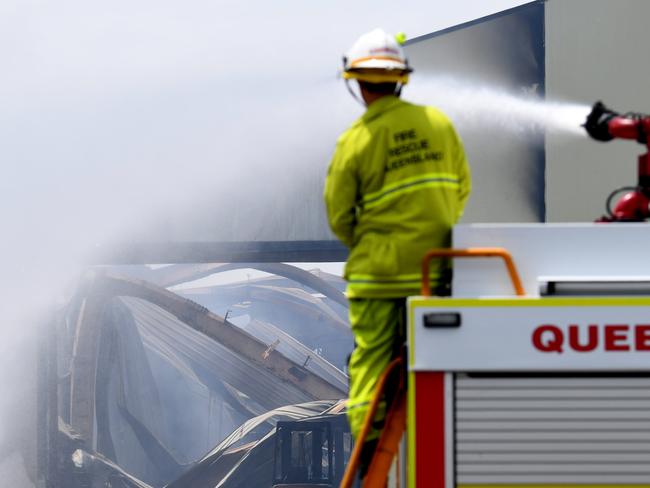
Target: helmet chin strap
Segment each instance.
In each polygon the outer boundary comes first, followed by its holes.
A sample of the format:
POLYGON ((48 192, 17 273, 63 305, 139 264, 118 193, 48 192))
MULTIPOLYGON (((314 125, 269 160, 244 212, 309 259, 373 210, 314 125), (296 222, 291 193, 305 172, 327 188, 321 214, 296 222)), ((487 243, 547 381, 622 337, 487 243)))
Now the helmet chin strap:
POLYGON ((365 108, 367 107, 364 101, 355 93, 353 89, 350 85, 349 79, 345 79, 345 84, 347 89, 354 99, 358 102, 365 108))

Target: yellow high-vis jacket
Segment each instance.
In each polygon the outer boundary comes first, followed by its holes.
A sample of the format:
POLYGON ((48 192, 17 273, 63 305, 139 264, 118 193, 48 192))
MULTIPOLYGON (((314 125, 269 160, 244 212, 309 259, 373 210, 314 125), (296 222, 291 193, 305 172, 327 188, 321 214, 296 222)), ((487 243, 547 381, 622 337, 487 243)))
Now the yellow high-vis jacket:
MULTIPOLYGON (((350 298, 396 298, 419 294, 422 258, 429 248, 450 247, 451 229, 462 214, 471 189, 470 174, 462 143, 448 118, 437 109, 408 103, 394 96, 386 96, 372 103, 363 115, 340 137, 328 171, 324 193, 328 217, 332 231, 351 249, 344 276, 348 282, 347 293, 350 298)), ((433 263, 431 277, 433 283, 442 275, 444 263, 433 263)))

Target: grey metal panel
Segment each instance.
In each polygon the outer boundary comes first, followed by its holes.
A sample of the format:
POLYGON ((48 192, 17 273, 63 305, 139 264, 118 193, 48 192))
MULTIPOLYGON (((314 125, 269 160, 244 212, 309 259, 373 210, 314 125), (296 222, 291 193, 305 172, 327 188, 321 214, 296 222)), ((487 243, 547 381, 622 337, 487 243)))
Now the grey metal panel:
MULTIPOLYGON (((644 377, 615 377, 605 378, 601 377, 563 378, 559 383, 557 378, 550 378, 540 377, 535 379, 535 387, 551 387, 567 389, 595 387, 612 389, 617 388, 643 387, 650 388, 650 378, 644 377)), ((491 378, 463 377, 463 389, 466 390, 473 388, 484 390, 486 388, 498 388, 506 386, 510 389, 522 388, 529 389, 531 384, 531 378, 527 377, 519 378, 515 377, 507 378, 491 378)))
POLYGON ((613 388, 610 390, 599 390, 596 392, 592 390, 583 390, 551 387, 547 387, 542 390, 536 389, 524 389, 520 388, 513 390, 496 390, 488 391, 479 389, 464 391, 459 391, 457 398, 462 399, 510 399, 514 398, 518 399, 573 399, 577 398, 582 399, 586 398, 595 399, 628 397, 630 398, 643 399, 650 398, 650 390, 639 391, 638 389, 627 389, 613 388))
POLYGON ((619 420, 615 421, 599 419, 588 421, 582 421, 576 418, 551 420, 537 419, 531 417, 517 421, 505 419, 498 421, 492 419, 488 421, 477 419, 473 422, 467 419, 458 427, 457 432, 461 433, 468 431, 473 433, 484 432, 493 432, 502 433, 509 431, 523 432, 527 431, 546 432, 581 432, 600 431, 605 432, 642 431, 650 431, 650 421, 640 421, 636 419, 619 420))
MULTIPOLYGON (((647 466, 643 466, 627 464, 623 465, 608 464, 600 465, 596 468, 591 464, 581 464, 577 463, 567 466, 559 465, 553 468, 554 474, 569 473, 574 476, 576 472, 582 472, 597 471, 602 474, 611 474, 615 473, 624 475, 629 474, 641 474, 649 472, 647 466)), ((534 473, 541 473, 546 474, 547 467, 536 464, 521 464, 511 468, 511 473, 521 473, 527 475, 534 473)), ((477 467, 468 468, 467 472, 482 473, 499 473, 502 468, 498 466, 481 466, 477 467)))
POLYGON ((409 99, 410 93, 416 94, 416 101, 439 107, 450 116, 463 140, 475 182, 463 222, 535 222, 544 220, 544 173, 543 138, 527 137, 500 129, 498 122, 488 126, 484 123, 476 124, 477 114, 481 121, 494 120, 483 112, 479 114, 472 104, 481 99, 480 91, 485 88, 513 94, 532 93, 543 96, 544 86, 543 24, 544 6, 541 2, 533 2, 496 15, 409 41, 406 52, 415 70, 411 83, 404 90, 404 98, 409 99), (470 99, 462 103, 449 103, 455 96, 454 82, 472 86, 470 99))
MULTIPOLYGON (((597 410, 593 411, 579 411, 528 409, 524 411, 500 410, 487 410, 481 409, 475 411, 469 410, 465 410, 461 412, 456 412, 456 418, 469 421, 474 420, 485 420, 490 419, 494 420, 507 419, 515 420, 524 419, 545 420, 549 419, 568 420, 602 420, 604 416, 603 413, 597 410)), ((607 417, 614 417, 620 420, 625 420, 650 421, 650 411, 646 410, 639 410, 607 409, 607 417)))
MULTIPOLYGON (((566 454, 561 451, 554 451, 550 453, 515 453, 511 452, 505 453, 479 454, 474 453, 468 454, 461 453, 456 457, 460 462, 499 463, 519 462, 522 463, 560 463, 564 462, 566 458, 566 454)), ((607 453, 596 453, 572 454, 572 460, 576 462, 604 462, 606 463, 615 462, 624 464, 634 462, 648 463, 650 452, 634 453, 625 452, 613 454, 609 452, 607 453)))
MULTIPOLYGON (((458 454, 463 452, 485 454, 486 452, 495 453, 545 453, 558 452, 575 454, 576 453, 630 453, 630 443, 615 442, 604 444, 599 444, 591 442, 564 442, 559 446, 555 443, 546 443, 532 444, 529 442, 485 442, 480 444, 480 450, 476 445, 469 443, 458 444, 456 447, 458 454)), ((634 443, 635 452, 640 453, 650 452, 650 443, 646 442, 634 443)))
MULTIPOLYGON (((588 483, 596 484, 599 486, 622 486, 642 484, 647 484, 648 480, 648 474, 632 475, 598 473, 590 477, 588 483)), ((523 474, 507 475, 497 475, 481 474, 464 476, 462 483, 469 484, 483 484, 488 485, 492 483, 514 484, 521 483, 530 483, 531 476, 523 474)), ((561 486, 565 486, 565 484, 580 484, 584 483, 585 476, 581 475, 557 475, 540 473, 534 477, 537 483, 554 484, 561 486)))
POLYGON ((457 434, 457 439, 459 442, 466 441, 524 441, 542 442, 546 441, 561 442, 570 440, 575 441, 595 441, 610 442, 641 441, 650 439, 650 433, 641 431, 625 432, 617 432, 613 433, 608 431, 580 432, 573 431, 568 428, 555 432, 544 432, 531 426, 527 431, 511 432, 512 431, 481 432, 466 432, 467 429, 461 429, 457 434))
POLYGON ((457 376, 455 394, 457 476, 459 484, 520 483, 582 483, 623 485, 646 482, 650 479, 650 377, 605 378, 526 377, 506 378, 457 376))
POLYGON ((89 257, 87 264, 109 264, 113 265, 175 263, 238 263, 247 262, 254 263, 303 262, 341 262, 347 260, 348 250, 341 242, 332 240, 315 240, 311 241, 295 240, 284 240, 288 236, 281 236, 283 240, 271 241, 256 241, 234 242, 227 241, 228 236, 222 236, 223 242, 208 241, 204 242, 185 241, 178 237, 165 236, 164 242, 139 241, 114 243, 110 246, 99 246, 89 257))
MULTIPOLYGON (((623 406, 614 400, 595 400, 592 398, 586 398, 582 400, 562 400, 556 399, 534 400, 524 400, 512 398, 505 400, 489 400, 457 401, 458 408, 477 409, 503 409, 514 410, 532 408, 565 409, 569 409, 585 407, 588 403, 589 409, 594 410, 604 410, 623 406)), ((629 409, 642 408, 650 408, 650 401, 646 400, 634 400, 626 399, 624 406, 629 409)))
MULTIPOLYGON (((650 3, 646 0, 548 0, 546 7, 546 92, 548 99, 591 103, 600 100, 622 112, 633 111, 649 113, 648 82, 650 75, 650 65, 647 61, 647 22, 650 17, 650 3)), ((641 146, 631 141, 620 141, 603 144, 587 139, 570 139, 558 134, 546 134, 547 172, 546 200, 548 221, 591 221, 603 213, 605 200, 610 191, 620 186, 636 184, 636 156, 641 153, 641 146)))

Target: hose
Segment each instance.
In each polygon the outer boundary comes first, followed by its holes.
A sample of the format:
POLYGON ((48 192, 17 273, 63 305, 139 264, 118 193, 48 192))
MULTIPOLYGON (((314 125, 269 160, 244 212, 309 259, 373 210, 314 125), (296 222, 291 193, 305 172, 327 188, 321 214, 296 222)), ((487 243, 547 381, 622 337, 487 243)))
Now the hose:
POLYGON ((606 206, 605 204, 607 214, 613 219, 617 219, 613 212, 611 208, 611 204, 614 197, 620 193, 624 191, 633 191, 637 190, 637 187, 625 186, 626 187, 621 187, 611 192, 608 197, 606 201, 606 206))

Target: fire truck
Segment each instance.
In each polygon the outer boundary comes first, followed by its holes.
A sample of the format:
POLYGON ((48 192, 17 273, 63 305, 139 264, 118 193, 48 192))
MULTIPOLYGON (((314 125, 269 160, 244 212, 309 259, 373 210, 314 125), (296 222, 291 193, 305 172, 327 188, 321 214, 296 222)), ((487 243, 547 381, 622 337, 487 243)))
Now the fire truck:
MULTIPOLYGON (((608 225, 596 224, 570 225, 499 225, 458 226, 453 237, 457 246, 471 248, 478 244, 508 248, 517 267, 521 285, 512 286, 499 262, 485 258, 456 262, 453 298, 412 297, 409 301, 408 418, 408 487, 455 487, 650 486, 650 273, 642 258, 643 240, 649 229, 643 224, 608 225), (625 247, 625 253, 616 253, 616 245, 625 247)), ((500 256, 496 249, 488 249, 484 255, 500 256)))

